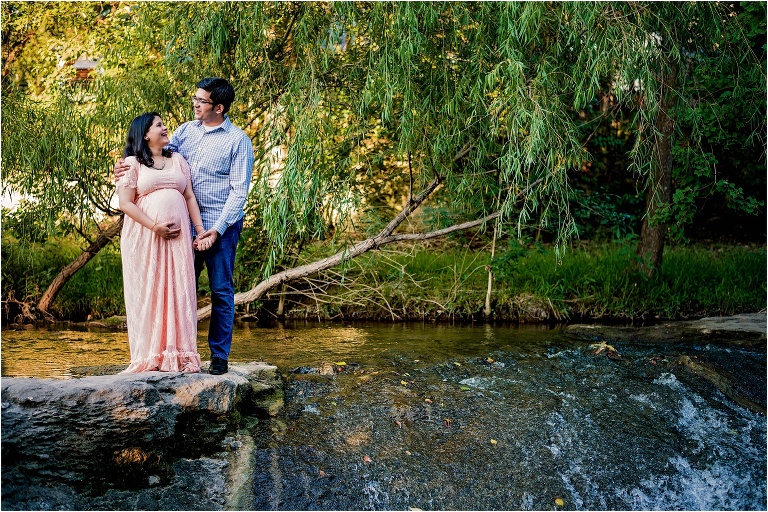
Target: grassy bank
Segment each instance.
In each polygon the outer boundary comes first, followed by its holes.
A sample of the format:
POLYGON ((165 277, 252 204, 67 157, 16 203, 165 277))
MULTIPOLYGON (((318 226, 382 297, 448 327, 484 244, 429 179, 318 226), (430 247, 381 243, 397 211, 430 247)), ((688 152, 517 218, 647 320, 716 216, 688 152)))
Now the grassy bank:
MULTIPOLYGON (((498 253, 492 264, 495 276, 491 294, 492 318, 497 321, 553 322, 682 319, 760 311, 766 308, 766 250, 765 246, 668 247, 660 274, 649 280, 634 270, 634 246, 618 244, 589 245, 570 249, 559 264, 550 248, 512 248, 498 253)), ((435 245, 382 250, 356 259, 345 269, 332 269, 310 280, 289 285, 285 290, 276 290, 263 302, 248 306, 248 311, 262 319, 273 319, 281 293, 286 298, 286 314, 293 318, 450 321, 482 320, 488 281, 489 252, 469 251, 455 245, 435 245)), ((35 303, 58 270, 77 255, 80 248, 61 239, 35 246, 22 246, 4 237, 2 249, 3 322, 13 321, 20 308, 16 301, 35 303)), ((103 250, 71 279, 54 302, 53 312, 58 318, 79 321, 124 314, 120 255, 117 246, 103 250)))
MULTIPOLYGON (((609 244, 586 246, 568 251, 560 263, 550 249, 512 249, 498 255, 492 265, 495 276, 491 294, 492 317, 498 321, 549 322, 594 320, 613 321, 697 318, 763 310, 766 306, 766 248, 761 246, 677 247, 667 248, 661 272, 651 280, 635 271, 634 245, 609 244)), ((440 247, 403 252, 383 251, 356 261, 342 275, 338 271, 326 274, 323 281, 334 281, 335 285, 328 288, 307 289, 287 296, 296 302, 290 309, 291 316, 326 318, 369 318, 383 320, 482 320, 488 281, 487 267, 490 258, 487 252, 470 252, 457 248, 440 247)))

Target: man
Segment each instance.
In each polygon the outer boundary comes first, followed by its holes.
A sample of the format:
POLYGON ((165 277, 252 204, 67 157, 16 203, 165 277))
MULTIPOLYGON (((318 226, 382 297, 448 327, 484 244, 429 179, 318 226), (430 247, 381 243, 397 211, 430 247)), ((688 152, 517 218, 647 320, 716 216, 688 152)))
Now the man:
MULTIPOLYGON (((196 238, 195 245, 204 241, 212 243, 209 249, 195 252, 195 272, 198 279, 204 265, 208 271, 212 307, 208 339, 211 352, 210 374, 219 375, 227 372, 234 320, 234 287, 233 276, 236 248, 243 223, 243 209, 248 193, 254 159, 252 141, 241 129, 233 125, 226 114, 235 96, 234 88, 223 78, 205 78, 198 83, 193 102, 195 120, 184 123, 173 134, 167 148, 181 154, 190 165, 193 189, 201 211, 205 232, 196 238)), ((115 166, 115 176, 118 180, 128 169, 121 160, 115 166)))

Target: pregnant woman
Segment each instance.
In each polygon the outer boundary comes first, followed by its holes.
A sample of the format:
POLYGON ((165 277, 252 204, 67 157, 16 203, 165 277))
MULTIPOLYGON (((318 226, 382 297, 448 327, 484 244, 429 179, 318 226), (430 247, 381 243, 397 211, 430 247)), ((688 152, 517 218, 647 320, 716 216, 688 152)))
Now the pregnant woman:
MULTIPOLYGON (((124 373, 149 371, 200 372, 200 357, 197 351, 197 311, 193 245, 190 224, 190 217, 198 235, 204 232, 200 211, 192 189, 189 166, 182 156, 163 149, 169 142, 168 130, 157 112, 149 112, 136 117, 130 125, 124 152, 125 162, 131 168, 117 183, 120 208, 126 215, 121 236, 121 250, 127 322, 131 361, 124 373)), ((197 248, 204 251, 211 242, 200 240, 197 248)))

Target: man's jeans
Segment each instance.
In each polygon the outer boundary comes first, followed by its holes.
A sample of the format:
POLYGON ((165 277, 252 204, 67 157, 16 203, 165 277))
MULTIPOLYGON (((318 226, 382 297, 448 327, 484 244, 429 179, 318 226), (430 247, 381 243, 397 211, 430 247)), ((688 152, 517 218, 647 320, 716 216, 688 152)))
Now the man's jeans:
POLYGON ((195 269, 197 282, 204 264, 208 272, 209 285, 211 290, 211 303, 212 307, 209 328, 209 345, 212 357, 219 357, 227 361, 231 347, 234 318, 234 290, 233 275, 236 249, 243 223, 242 218, 226 230, 223 235, 219 236, 211 248, 205 251, 195 251, 195 269))

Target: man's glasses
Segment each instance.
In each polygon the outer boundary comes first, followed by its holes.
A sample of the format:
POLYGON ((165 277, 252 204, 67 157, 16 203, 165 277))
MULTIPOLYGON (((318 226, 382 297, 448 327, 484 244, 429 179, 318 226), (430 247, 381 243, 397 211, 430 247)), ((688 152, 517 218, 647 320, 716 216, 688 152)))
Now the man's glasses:
POLYGON ((194 95, 191 99, 193 104, 199 103, 202 104, 206 104, 213 105, 215 104, 211 101, 205 100, 195 96, 194 95))

